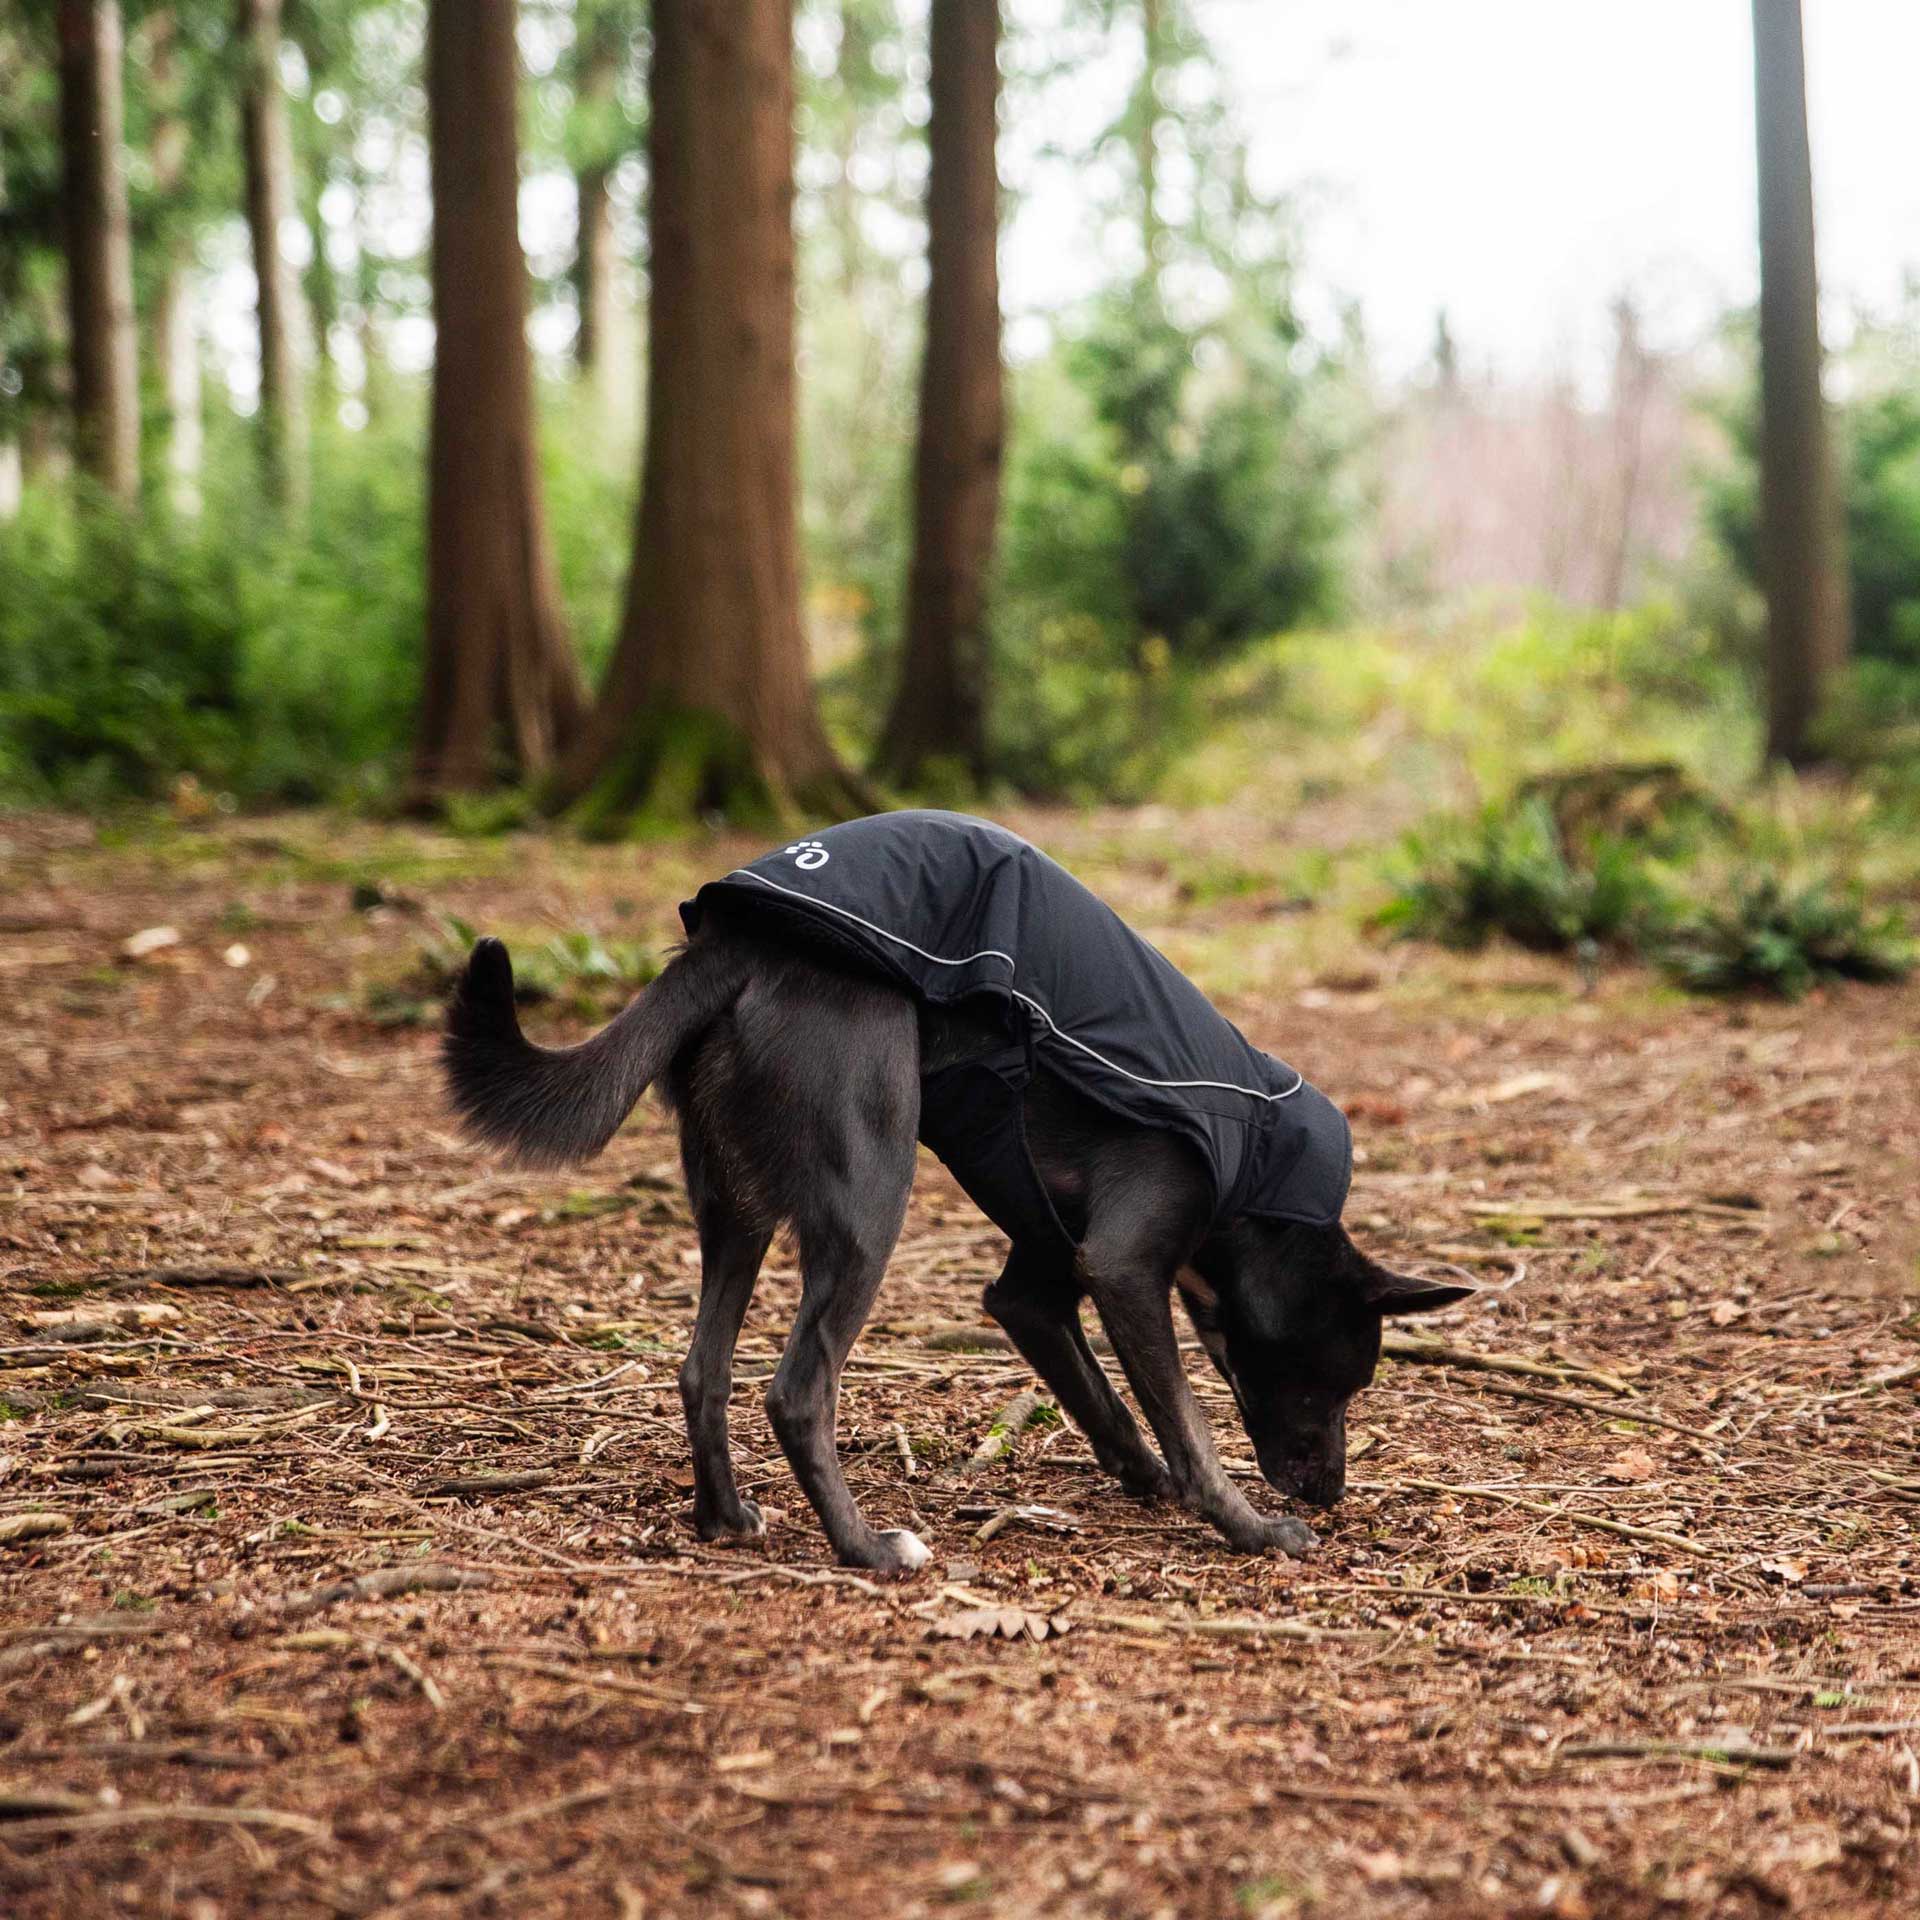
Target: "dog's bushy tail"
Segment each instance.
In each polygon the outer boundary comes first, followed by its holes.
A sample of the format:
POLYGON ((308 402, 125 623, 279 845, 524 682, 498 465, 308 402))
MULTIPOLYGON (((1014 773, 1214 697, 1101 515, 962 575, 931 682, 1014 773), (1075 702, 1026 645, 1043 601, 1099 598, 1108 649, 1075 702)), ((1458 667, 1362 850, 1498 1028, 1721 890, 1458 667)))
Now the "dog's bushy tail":
POLYGON ((584 1160, 599 1152, 679 1048, 725 1010, 745 985, 745 957, 721 942, 701 942, 685 950, 604 1029, 573 1048, 551 1049, 532 1044, 522 1034, 515 1009, 511 958, 501 941, 485 937, 477 942, 449 1003, 442 1047, 443 1069, 451 1102, 466 1132, 504 1150, 521 1165, 556 1166, 584 1160))

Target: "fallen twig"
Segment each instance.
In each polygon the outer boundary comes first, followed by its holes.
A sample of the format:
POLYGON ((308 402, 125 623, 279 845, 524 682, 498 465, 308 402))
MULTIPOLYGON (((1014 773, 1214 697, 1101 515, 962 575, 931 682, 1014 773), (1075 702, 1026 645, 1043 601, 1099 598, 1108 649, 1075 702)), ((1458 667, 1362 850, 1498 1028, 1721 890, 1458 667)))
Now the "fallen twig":
POLYGON ((17 1544, 67 1533, 72 1525, 71 1517, 51 1510, 0 1517, 0 1545, 17 1544))
POLYGON ((134 1804, 105 1809, 92 1802, 78 1802, 78 1796, 14 1796, 0 1800, 0 1815, 8 1819, 4 1830, 9 1840, 64 1832, 95 1831, 121 1826, 172 1822, 266 1828, 323 1840, 331 1832, 325 1822, 309 1816, 267 1808, 189 1804, 134 1804), (25 1809, 25 1817, 14 1818, 8 1813, 9 1806, 25 1809), (32 1804, 37 1800, 47 1810, 43 1813, 32 1804))
POLYGON ((1382 1340, 1382 1353, 1394 1359, 1417 1364, 1450 1365, 1469 1370, 1512 1374, 1597 1385, 1624 1396, 1637 1392, 1631 1383, 1610 1373, 1570 1363, 1545 1362, 1518 1355, 1458 1347, 1420 1336, 1387 1333, 1382 1340))
POLYGON ((1087 1612, 1073 1615, 1075 1623, 1090 1623, 1151 1634, 1182 1633, 1206 1637, 1301 1640, 1305 1641, 1376 1641, 1393 1637, 1389 1632, 1376 1629, 1321 1628, 1304 1622, 1245 1618, 1197 1619, 1087 1612))
POLYGON ((708 1709, 699 1702, 641 1682, 622 1679, 609 1675, 582 1674, 560 1663, 535 1660, 509 1655, 482 1655, 482 1663, 488 1667, 522 1672, 591 1690, 631 1697, 660 1708, 692 1715, 703 1715, 708 1709))
POLYGON ((1623 1409, 1617 1402, 1604 1402, 1522 1385, 1503 1379, 1485 1379, 1476 1383, 1486 1390, 1537 1403, 1599 1415, 1609 1420, 1625 1420, 1639 1426, 1653 1427, 1677 1433, 1697 1441, 1702 1439, 1704 1430, 1700 1424, 1689 1425, 1648 1411, 1641 1405, 1623 1409))
POLYGON ((1786 1769, 1799 1757, 1795 1749, 1761 1747, 1738 1741, 1728 1742, 1620 1739, 1562 1744, 1554 1753, 1555 1760, 1635 1759, 1654 1758, 1696 1759, 1726 1765, 1786 1769))
POLYGON ((294 1651, 357 1650, 385 1659, 415 1685, 435 1712, 442 1710, 446 1704, 444 1694, 432 1677, 403 1649, 388 1642, 336 1629, 317 1629, 286 1636, 277 1642, 278 1646, 294 1651))
POLYGON ((1709 1556, 1714 1550, 1690 1537, 1638 1526, 1571 1508, 1532 1501, 1500 1490, 1413 1479, 1390 1482, 1355 1482, 1350 1484, 1365 1491, 1391 1492, 1409 1489, 1491 1500, 1546 1517, 1567 1520, 1596 1529, 1699 1556, 1709 1556))
POLYGON ((964 1470, 968 1474, 977 1474, 989 1468, 1011 1450, 1019 1434, 1031 1423, 1052 1411, 1051 1403, 1044 1401, 1036 1391, 1024 1390, 1007 1403, 991 1424, 987 1434, 968 1461, 964 1470))
POLYGON ((288 1617, 301 1617, 349 1600, 392 1597, 419 1591, 454 1591, 491 1585, 487 1574, 430 1563, 382 1569, 351 1579, 335 1582, 283 1599, 279 1610, 288 1617))
POLYGON ((98 1759, 108 1761, 153 1761, 216 1770, 257 1770, 270 1764, 265 1755, 239 1750, 209 1749, 189 1742, 143 1739, 125 1739, 94 1742, 44 1748, 15 1756, 21 1759, 45 1758, 51 1760, 98 1759))
POLYGON ((1556 1220, 1561 1221, 1631 1219, 1678 1213, 1695 1213, 1763 1226, 1766 1215, 1758 1208, 1704 1198, 1640 1197, 1613 1200, 1567 1201, 1548 1199, 1522 1199, 1465 1203, 1465 1212, 1484 1218, 1556 1220))
POLYGON ((628 1779, 579 1790, 535 1803, 531 1803, 482 1820, 463 1820, 450 1823, 482 1833, 494 1833, 585 1807, 599 1804, 625 1793, 641 1791, 647 1782, 637 1779, 628 1779))
POLYGON ((452 1478, 438 1483, 427 1490, 428 1497, 485 1495, 490 1493, 524 1491, 546 1486, 557 1477, 557 1469, 532 1470, 482 1473, 452 1478))

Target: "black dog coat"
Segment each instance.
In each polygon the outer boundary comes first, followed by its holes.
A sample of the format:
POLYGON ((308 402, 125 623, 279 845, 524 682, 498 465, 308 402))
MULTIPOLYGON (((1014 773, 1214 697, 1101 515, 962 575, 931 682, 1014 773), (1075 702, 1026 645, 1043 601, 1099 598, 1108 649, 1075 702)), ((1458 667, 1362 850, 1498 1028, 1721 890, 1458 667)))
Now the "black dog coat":
POLYGON ((1244 1213, 1329 1226, 1342 1214, 1351 1171, 1351 1136, 1342 1112, 1293 1070, 1253 1047, 1165 957, 1054 861, 1009 831, 977 819, 940 811, 896 811, 827 828, 702 887, 679 911, 690 935, 710 905, 908 988, 922 1003, 996 1005, 1005 1019, 1006 1043, 960 1065, 940 1068, 923 1079, 920 1136, 984 1212, 1017 1242, 1072 1241, 1043 1190, 1026 1147, 1020 1095, 1038 1060, 1081 1093, 1129 1120, 1175 1132, 1198 1148, 1212 1182, 1215 1223, 1244 1213))

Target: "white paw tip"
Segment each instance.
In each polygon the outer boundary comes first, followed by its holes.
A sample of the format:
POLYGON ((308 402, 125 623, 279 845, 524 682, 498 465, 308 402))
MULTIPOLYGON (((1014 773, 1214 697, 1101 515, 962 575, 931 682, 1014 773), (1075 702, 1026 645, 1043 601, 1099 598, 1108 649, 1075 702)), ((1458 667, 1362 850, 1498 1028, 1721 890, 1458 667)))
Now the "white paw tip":
POLYGON ((916 1571, 928 1563, 932 1556, 929 1548, 910 1530, 900 1529, 885 1531, 880 1537, 887 1542, 897 1551, 908 1570, 916 1571))

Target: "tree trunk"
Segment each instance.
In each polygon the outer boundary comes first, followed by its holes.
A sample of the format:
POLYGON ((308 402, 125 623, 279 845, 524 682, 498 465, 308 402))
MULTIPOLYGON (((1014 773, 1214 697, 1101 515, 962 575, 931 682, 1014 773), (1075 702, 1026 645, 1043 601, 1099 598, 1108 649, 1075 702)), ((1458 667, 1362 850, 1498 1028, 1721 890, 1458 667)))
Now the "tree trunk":
POLYGON ((1623 294, 1614 303, 1615 349, 1610 405, 1612 452, 1612 536, 1602 549, 1596 598, 1600 606, 1615 611, 1624 605, 1633 564, 1644 460, 1647 416, 1654 379, 1654 362, 1642 339, 1638 311, 1631 297, 1623 294))
POLYGON ((130 505, 137 500, 139 408, 129 217, 123 148, 122 29, 118 0, 60 0, 58 19, 61 72, 61 112, 75 447, 81 469, 116 499, 130 505))
POLYGON ((239 0, 238 33, 242 56, 241 112, 245 210, 256 277, 260 369, 259 428, 265 484, 276 504, 297 509, 304 501, 307 483, 307 419, 300 356, 302 330, 297 279, 281 248, 281 234, 294 213, 292 158, 279 58, 282 0, 239 0))
MULTIPOLYGON (((593 381, 602 379, 615 337, 615 300, 617 289, 617 251, 611 192, 614 161, 601 147, 597 123, 594 129, 594 156, 576 172, 577 234, 574 274, 578 319, 575 352, 579 371, 593 381)), ((620 38, 601 19, 582 50, 577 84, 579 101, 598 121, 611 109, 617 89, 622 51, 620 38)))
POLYGON ((617 251, 610 186, 612 169, 597 164, 581 169, 576 177, 578 229, 575 276, 578 311, 576 358, 581 374, 597 380, 605 370, 606 356, 615 331, 614 304, 616 291, 617 251))
POLYGON ((911 784, 938 758, 958 762, 977 783, 986 778, 988 662, 983 600, 998 514, 1003 415, 997 263, 998 193, 996 158, 998 0, 933 0, 928 224, 930 264, 914 481, 914 538, 902 677, 884 733, 879 764, 890 777, 911 784))
MULTIPOLYGON (((13 417, 19 399, 16 391, 14 408, 0 401, 0 523, 9 522, 18 515, 23 499, 24 478, 22 453, 13 417)), ((0 257, 0 299, 9 301, 17 295, 18 260, 0 257)), ((11 36, 0 30, 0 85, 11 85, 13 76, 11 36)), ((9 377, 4 338, 0 338, 0 393, 10 386, 24 386, 20 375, 9 377)), ((4 222, 7 209, 7 196, 4 147, 0 145, 0 222, 4 222)))
POLYGON ((304 191, 300 217, 311 238, 311 256, 301 285, 310 334, 317 402, 323 420, 340 398, 339 371, 334 349, 341 305, 339 279, 328 251, 328 229, 320 205, 328 182, 322 170, 316 168, 304 191))
POLYGON ((1158 136, 1164 110, 1159 97, 1160 74, 1165 61, 1163 0, 1142 0, 1142 65, 1135 109, 1136 168, 1143 255, 1143 288, 1149 291, 1157 308, 1162 232, 1158 208, 1158 136))
POLYGON ((647 433, 634 553, 619 641, 588 732, 559 783, 590 827, 717 812, 738 817, 863 810, 871 801, 829 746, 815 703, 801 618, 795 520, 792 0, 655 0, 650 85, 651 275, 647 433))
POLYGON ((200 475, 203 442, 198 337, 190 271, 191 243, 176 203, 185 183, 191 136, 183 107, 176 21, 171 11, 150 14, 146 26, 149 78, 155 107, 149 149, 153 185, 160 207, 162 265, 149 328, 150 377, 159 395, 162 451, 169 503, 175 513, 192 518, 201 510, 200 475))
POLYGON ((1760 344, 1763 575, 1768 614, 1768 757, 1798 765, 1814 758, 1813 732, 1828 677, 1844 664, 1850 647, 1841 515, 1822 391, 1813 205, 1800 0, 1753 0, 1761 258, 1760 344))
POLYGON ((436 330, 429 447, 427 663, 415 772, 418 798, 490 785, 505 771, 541 776, 577 730, 584 704, 578 670, 566 637, 540 495, 533 421, 531 364, 526 338, 527 272, 518 233, 516 0, 433 0, 428 10, 427 83, 433 213, 431 264, 436 330))

